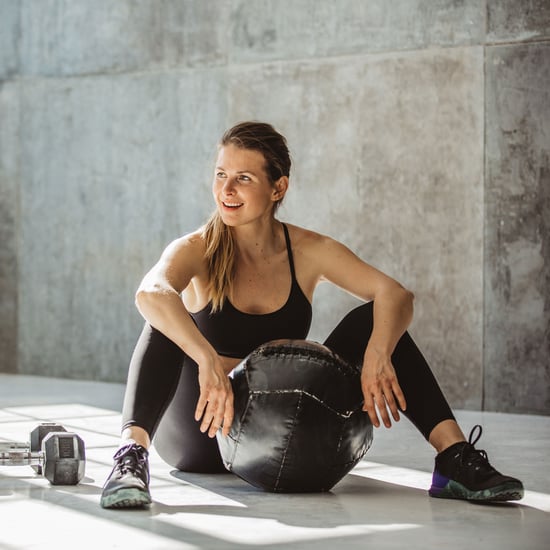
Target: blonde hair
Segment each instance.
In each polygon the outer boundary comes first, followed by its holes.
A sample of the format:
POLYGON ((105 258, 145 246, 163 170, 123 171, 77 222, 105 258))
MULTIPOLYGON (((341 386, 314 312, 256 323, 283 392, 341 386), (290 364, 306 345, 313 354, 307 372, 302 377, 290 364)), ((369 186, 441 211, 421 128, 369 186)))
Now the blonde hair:
MULTIPOLYGON (((225 224, 216 210, 211 216, 203 228, 202 235, 206 244, 206 257, 208 269, 209 291, 212 313, 221 310, 227 296, 231 294, 235 268, 235 249, 234 238, 230 227, 225 224)), ((286 139, 269 124, 260 122, 241 122, 225 132, 220 141, 219 148, 231 144, 240 148, 258 151, 264 156, 266 174, 273 185, 283 176, 289 176, 291 161, 286 139)), ((281 203, 282 199, 274 203, 273 216, 281 203)))
POLYGON ((212 313, 222 309, 225 299, 231 292, 234 275, 235 258, 234 249, 234 241, 232 233, 229 227, 225 225, 217 211, 210 216, 203 229, 202 234, 206 244, 206 250, 205 254, 207 262, 208 270, 209 290, 212 313))

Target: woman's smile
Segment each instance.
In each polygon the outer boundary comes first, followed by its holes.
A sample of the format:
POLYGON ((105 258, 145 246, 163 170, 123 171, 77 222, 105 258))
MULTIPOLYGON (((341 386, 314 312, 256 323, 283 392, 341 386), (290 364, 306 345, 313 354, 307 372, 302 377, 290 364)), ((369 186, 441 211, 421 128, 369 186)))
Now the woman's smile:
POLYGON ((236 209, 242 206, 243 205, 242 201, 241 203, 235 202, 226 201, 222 201, 222 203, 224 207, 232 209, 236 209))

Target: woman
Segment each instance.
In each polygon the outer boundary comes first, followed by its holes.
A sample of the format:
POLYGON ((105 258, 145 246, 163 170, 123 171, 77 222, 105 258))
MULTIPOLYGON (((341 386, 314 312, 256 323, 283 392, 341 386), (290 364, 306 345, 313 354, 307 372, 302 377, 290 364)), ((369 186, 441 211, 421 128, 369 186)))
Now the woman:
POLYGON ((524 493, 521 481, 502 475, 491 467, 484 452, 474 449, 475 440, 467 442, 426 362, 406 331, 413 315, 413 295, 394 280, 364 262, 343 245, 333 239, 277 220, 275 214, 288 189, 291 162, 285 139, 266 123, 244 122, 228 130, 221 139, 212 187, 216 210, 205 226, 172 242, 140 284, 135 301, 146 322, 131 361, 123 411, 122 445, 115 456, 115 466, 102 491, 102 507, 136 507, 150 504, 147 452, 154 434, 157 451, 168 463, 184 471, 213 472, 224 470, 214 436, 219 429, 227 437, 233 418, 233 394, 227 374, 259 344, 280 338, 305 339, 310 328, 312 295, 319 282, 329 281, 366 302, 345 317, 324 344, 347 361, 362 366, 361 382, 365 407, 374 427, 389 426, 404 413, 438 452, 430 495, 438 497, 490 500, 520 499, 524 493))

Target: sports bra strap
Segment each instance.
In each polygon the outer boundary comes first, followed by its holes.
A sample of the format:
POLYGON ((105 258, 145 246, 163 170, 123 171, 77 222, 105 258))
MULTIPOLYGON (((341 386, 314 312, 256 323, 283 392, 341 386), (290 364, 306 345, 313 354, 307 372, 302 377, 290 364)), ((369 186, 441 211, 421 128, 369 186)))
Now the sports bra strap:
POLYGON ((288 257, 292 280, 294 281, 296 280, 294 264, 293 257, 288 229, 284 223, 282 223, 283 228, 284 232, 287 250, 288 257))

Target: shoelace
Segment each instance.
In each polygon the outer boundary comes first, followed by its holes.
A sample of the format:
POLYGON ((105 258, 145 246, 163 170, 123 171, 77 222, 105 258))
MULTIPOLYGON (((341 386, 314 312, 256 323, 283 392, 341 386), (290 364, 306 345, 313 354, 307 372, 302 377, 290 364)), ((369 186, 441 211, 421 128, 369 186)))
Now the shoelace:
POLYGON ((135 445, 128 445, 119 449, 114 456, 114 460, 116 461, 118 471, 123 475, 127 473, 140 476, 143 475, 143 471, 146 466, 146 460, 147 462, 146 454, 141 452, 135 445))
POLYGON ((476 450, 475 445, 482 435, 482 429, 481 425, 475 425, 470 432, 467 444, 463 446, 460 455, 460 464, 475 465, 476 469, 480 469, 482 467, 489 468, 491 471, 495 469, 489 464, 487 454, 485 450, 477 449, 476 450))

